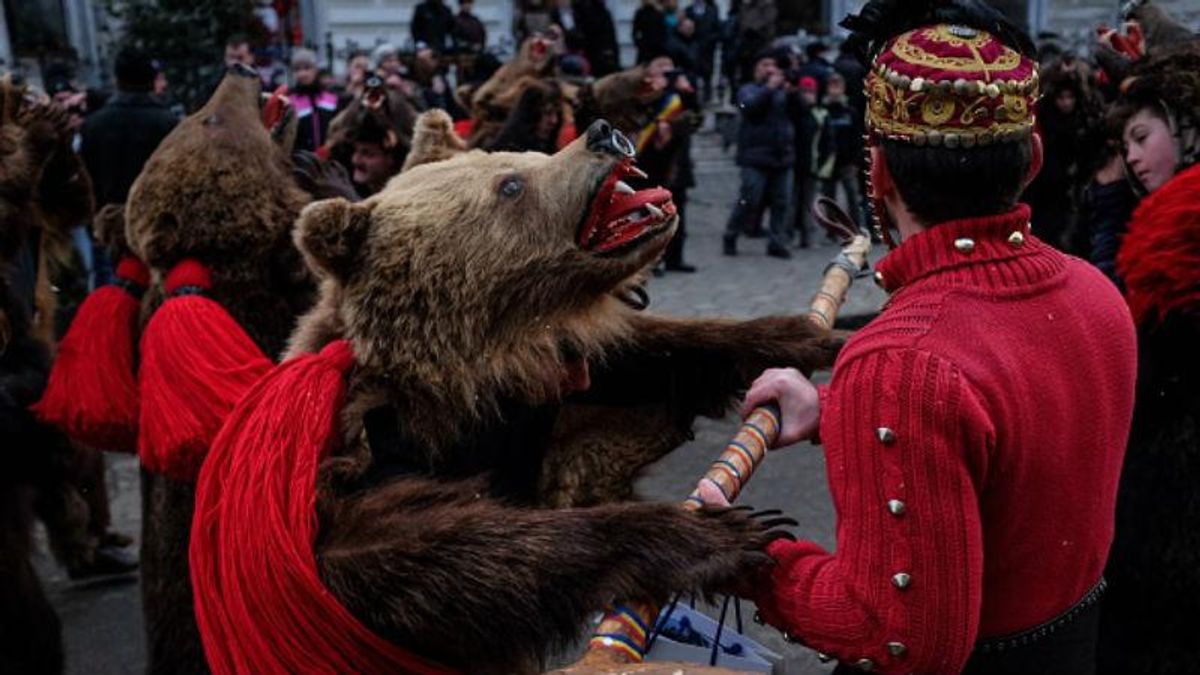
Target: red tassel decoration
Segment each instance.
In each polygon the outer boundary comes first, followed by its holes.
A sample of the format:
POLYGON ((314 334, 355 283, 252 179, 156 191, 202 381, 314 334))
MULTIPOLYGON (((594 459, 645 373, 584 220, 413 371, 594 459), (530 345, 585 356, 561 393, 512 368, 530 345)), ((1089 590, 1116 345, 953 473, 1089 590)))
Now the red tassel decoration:
POLYGON ((137 434, 138 392, 134 374, 134 332, 140 306, 140 299, 149 281, 149 271, 143 262, 132 256, 125 256, 118 263, 115 283, 99 288, 89 295, 80 306, 66 334, 60 342, 43 397, 30 408, 40 421, 60 429, 77 442, 102 450, 134 452, 137 434))
POLYGON ((250 386, 270 370, 272 364, 234 319, 216 302, 200 294, 211 287, 211 272, 200 263, 189 259, 178 263, 165 278, 165 289, 169 297, 150 319, 141 340, 139 377, 141 402, 138 450, 142 462, 149 470, 163 473, 178 480, 193 481, 224 418, 250 386))
POLYGON ((189 554, 197 620, 209 666, 215 674, 238 673, 286 674, 299 672, 414 673, 431 675, 452 672, 432 665, 374 634, 345 609, 320 581, 313 549, 319 526, 315 509, 318 466, 337 441, 337 417, 346 395, 345 375, 355 362, 349 342, 337 339, 317 354, 302 355, 280 366, 256 384, 229 415, 199 476, 189 554))

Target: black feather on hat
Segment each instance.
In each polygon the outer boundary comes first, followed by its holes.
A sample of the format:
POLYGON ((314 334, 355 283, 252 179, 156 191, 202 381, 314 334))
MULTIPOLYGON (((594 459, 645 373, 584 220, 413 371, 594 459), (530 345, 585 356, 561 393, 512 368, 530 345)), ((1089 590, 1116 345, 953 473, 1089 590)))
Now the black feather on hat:
POLYGON ((1035 58, 1037 49, 1030 37, 992 6, 981 0, 870 0, 857 15, 849 15, 838 24, 852 33, 841 49, 854 55, 869 68, 872 59, 890 38, 910 30, 933 24, 950 24, 966 26, 989 33, 1024 56, 1035 58))

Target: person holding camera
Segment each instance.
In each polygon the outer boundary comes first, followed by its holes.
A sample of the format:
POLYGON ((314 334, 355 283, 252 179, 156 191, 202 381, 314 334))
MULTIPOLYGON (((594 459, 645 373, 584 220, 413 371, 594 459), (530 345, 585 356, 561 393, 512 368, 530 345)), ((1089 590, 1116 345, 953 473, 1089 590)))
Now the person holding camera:
POLYGON ((790 213, 795 153, 793 118, 798 114, 799 100, 797 93, 786 85, 785 76, 772 54, 766 53, 757 58, 754 69, 754 81, 743 85, 737 94, 737 103, 742 115, 738 136, 737 164, 741 169, 741 185, 739 197, 730 216, 724 236, 724 255, 737 256, 737 239, 747 220, 760 212, 765 204, 771 211, 767 255, 784 259, 792 257, 786 246, 790 238, 790 213))

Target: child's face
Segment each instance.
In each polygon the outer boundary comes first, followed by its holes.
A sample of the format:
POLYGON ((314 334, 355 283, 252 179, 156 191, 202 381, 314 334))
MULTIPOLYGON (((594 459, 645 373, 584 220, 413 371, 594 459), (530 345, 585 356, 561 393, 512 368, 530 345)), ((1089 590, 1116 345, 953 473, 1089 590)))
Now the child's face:
POLYGON ((838 98, 844 96, 846 89, 844 81, 834 79, 830 79, 827 84, 827 95, 832 98, 838 98))
POLYGON ((815 90, 801 90, 800 96, 803 103, 807 106, 812 106, 816 104, 817 100, 817 95, 815 90))

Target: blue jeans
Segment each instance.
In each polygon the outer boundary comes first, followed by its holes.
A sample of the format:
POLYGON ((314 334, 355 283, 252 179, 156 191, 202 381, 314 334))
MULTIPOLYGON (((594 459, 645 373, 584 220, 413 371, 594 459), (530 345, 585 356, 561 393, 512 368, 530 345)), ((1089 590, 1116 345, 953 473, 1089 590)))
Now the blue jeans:
POLYGON ((791 167, 772 169, 744 166, 741 169, 741 185, 739 197, 730 216, 724 236, 726 241, 735 242, 748 218, 754 217, 766 204, 770 209, 770 222, 768 238, 770 248, 785 248, 791 237, 790 229, 791 199, 793 179, 791 167))

